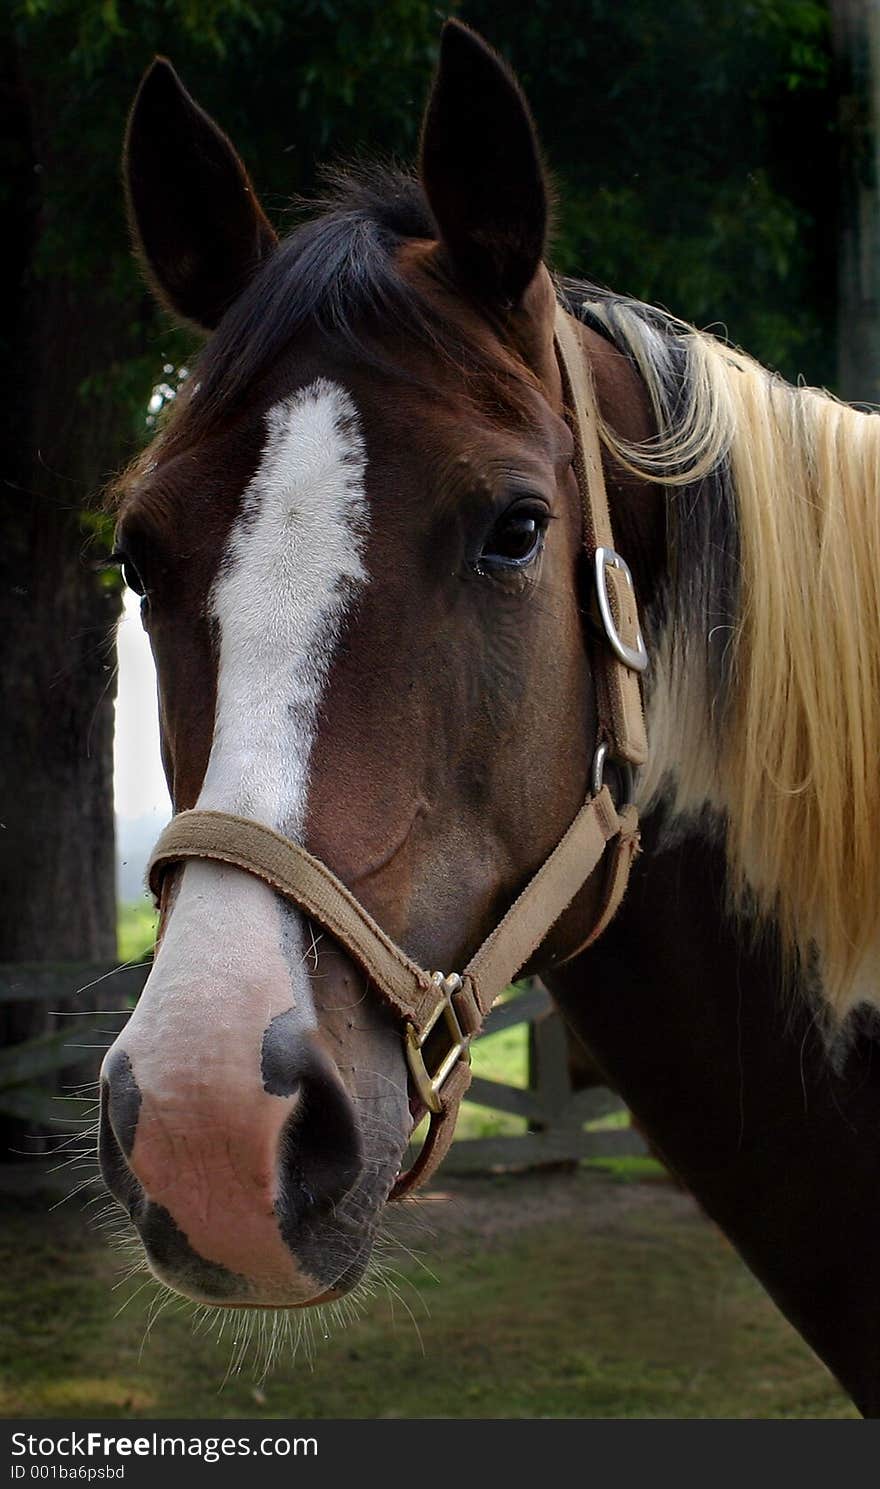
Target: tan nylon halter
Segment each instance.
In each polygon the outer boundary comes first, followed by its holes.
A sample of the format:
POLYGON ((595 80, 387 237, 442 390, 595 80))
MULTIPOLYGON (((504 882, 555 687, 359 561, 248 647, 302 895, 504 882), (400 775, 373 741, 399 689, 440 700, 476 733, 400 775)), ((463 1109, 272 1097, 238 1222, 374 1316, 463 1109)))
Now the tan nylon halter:
POLYGON ((638 816, 631 802, 619 811, 601 777, 605 759, 628 767, 645 763, 647 748, 638 675, 645 658, 629 571, 614 550, 600 451, 595 395, 572 319, 558 307, 555 343, 566 409, 574 440, 573 462, 584 512, 584 544, 596 578, 598 610, 606 633, 593 658, 599 717, 599 735, 593 791, 561 840, 460 974, 428 973, 393 942, 340 880, 305 848, 257 822, 218 811, 185 810, 172 819, 155 846, 148 869, 149 885, 159 902, 165 870, 184 859, 199 858, 229 863, 263 880, 324 929, 348 952, 404 1024, 408 1066, 417 1093, 431 1114, 429 1132, 414 1165, 396 1181, 390 1199, 409 1191, 435 1170, 452 1141, 459 1106, 470 1081, 469 1045, 497 998, 526 963, 607 854, 605 887, 596 921, 587 939, 568 955, 569 960, 602 931, 620 904, 638 845, 638 816))

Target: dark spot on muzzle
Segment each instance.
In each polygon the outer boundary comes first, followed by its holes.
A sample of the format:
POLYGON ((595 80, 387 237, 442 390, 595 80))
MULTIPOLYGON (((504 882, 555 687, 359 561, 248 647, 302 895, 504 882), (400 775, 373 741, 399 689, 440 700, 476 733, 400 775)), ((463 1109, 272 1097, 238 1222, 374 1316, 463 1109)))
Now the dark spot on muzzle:
POLYGON ((263 1036, 261 1051, 261 1072, 264 1089, 270 1094, 285 1097, 294 1095, 299 1088, 301 1076, 301 1062, 293 1058, 292 1051, 296 1049, 298 1032, 295 1012, 292 1007, 272 1019, 263 1036))
POLYGON ((279 1190, 275 1205, 281 1235, 299 1263, 314 1276, 332 1283, 350 1270, 362 1271, 365 1241, 362 1224, 346 1223, 340 1209, 347 1194, 360 1182, 363 1168, 362 1138, 352 1102, 331 1059, 313 1038, 305 1037, 293 1007, 276 1016, 267 1027, 262 1040, 261 1070, 264 1089, 275 1096, 300 1098, 281 1132, 279 1152, 279 1190), (333 1225, 333 1246, 328 1257, 326 1227, 329 1219, 333 1225))
POLYGON ((148 1202, 136 1223, 149 1259, 162 1274, 163 1279, 182 1291, 220 1302, 232 1298, 239 1302, 244 1301, 254 1293, 250 1281, 218 1264, 208 1261, 195 1251, 168 1211, 158 1204, 148 1202))

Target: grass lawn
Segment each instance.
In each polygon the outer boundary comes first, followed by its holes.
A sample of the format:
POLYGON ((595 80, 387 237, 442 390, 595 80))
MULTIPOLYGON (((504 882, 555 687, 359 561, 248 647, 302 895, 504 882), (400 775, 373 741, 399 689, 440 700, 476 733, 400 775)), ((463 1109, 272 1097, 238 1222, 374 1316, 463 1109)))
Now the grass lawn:
POLYGON ((247 1366, 223 1382, 234 1341, 230 1325, 218 1343, 218 1326, 194 1331, 191 1305, 168 1307, 148 1332, 149 1288, 118 1312, 135 1282, 113 1289, 119 1263, 73 1205, 47 1214, 47 1203, 35 1198, 6 1208, 0 1244, 0 1413, 6 1416, 405 1417, 431 1416, 512 1417, 843 1417, 855 1414, 832 1379, 777 1312, 728 1245, 688 1199, 667 1185, 617 1184, 599 1174, 584 1172, 450 1183, 395 1219, 401 1245, 384 1250, 396 1298, 380 1289, 362 1318, 341 1331, 309 1312, 314 1358, 283 1356, 263 1381, 247 1366))
MULTIPOLYGON (((472 1065, 474 1074, 523 1088, 528 1085, 527 1029, 525 1025, 518 1025, 476 1041, 472 1047, 472 1065)), ((527 1128, 525 1120, 514 1115, 493 1110, 464 1101, 456 1129, 456 1139, 511 1135, 524 1132, 527 1128)))

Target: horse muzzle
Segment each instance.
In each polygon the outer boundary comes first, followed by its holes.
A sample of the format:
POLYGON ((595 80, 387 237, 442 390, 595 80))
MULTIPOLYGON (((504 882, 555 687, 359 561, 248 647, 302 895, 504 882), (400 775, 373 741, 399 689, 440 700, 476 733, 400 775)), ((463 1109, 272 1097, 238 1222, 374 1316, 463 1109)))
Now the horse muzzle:
MULTIPOLYGON (((330 1026, 319 1031, 315 1011, 303 985, 290 1006, 291 984, 265 956, 258 972, 233 964, 222 988, 190 976, 191 959, 177 956, 173 936, 178 907, 140 1002, 102 1066, 99 1156, 105 1182, 135 1223, 153 1273, 175 1289, 202 1302, 281 1307, 302 1305, 349 1290, 361 1278, 371 1254, 374 1222, 396 1174, 409 1125, 389 1103, 399 1083, 387 1078, 381 1039, 361 1015, 358 1050, 351 1052, 353 1013, 345 1014, 347 1041, 330 1026), (338 1067, 346 1046, 351 1065, 338 1067)), ((346 958, 329 946, 321 958, 320 996, 340 1011, 357 1009, 363 1000, 362 982, 346 958)), ((250 880, 243 892, 258 896, 270 893, 250 880)))
POLYGON ((99 1154, 103 1175, 112 1193, 127 1209, 143 1243, 152 1270, 163 1282, 203 1302, 287 1306, 315 1301, 329 1291, 346 1291, 359 1279, 370 1253, 370 1238, 353 1214, 347 1219, 345 1201, 358 1187, 363 1168, 363 1147, 354 1106, 329 1058, 317 1047, 302 1049, 287 1063, 284 1089, 248 1093, 212 1090, 202 1074, 193 1080, 181 1072, 161 1090, 139 1086, 136 1061, 118 1041, 105 1061, 102 1078, 99 1154))

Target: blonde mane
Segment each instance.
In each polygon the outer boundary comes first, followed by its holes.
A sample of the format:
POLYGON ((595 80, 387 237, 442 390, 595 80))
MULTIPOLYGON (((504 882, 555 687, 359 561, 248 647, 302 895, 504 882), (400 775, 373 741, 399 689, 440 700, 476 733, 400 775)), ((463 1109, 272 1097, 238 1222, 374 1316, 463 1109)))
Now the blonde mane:
POLYGON ((607 297, 582 305, 638 366, 653 405, 659 433, 648 445, 628 446, 606 427, 603 437, 617 459, 638 474, 683 491, 669 493, 671 593, 653 627, 658 652, 650 706, 653 764, 645 792, 668 797, 680 814, 714 806, 722 820, 732 887, 740 900, 777 919, 784 946, 803 963, 818 955, 822 987, 836 1024, 864 997, 880 1002, 880 987, 865 985, 880 929, 880 420, 808 387, 793 388, 735 348, 636 304, 607 297), (701 549, 685 566, 678 550, 695 507, 705 504, 701 549), (732 552, 734 602, 710 593, 718 577, 714 543, 732 552), (702 606, 692 604, 702 564, 705 582, 702 606), (713 645, 722 661, 710 666, 713 645))

